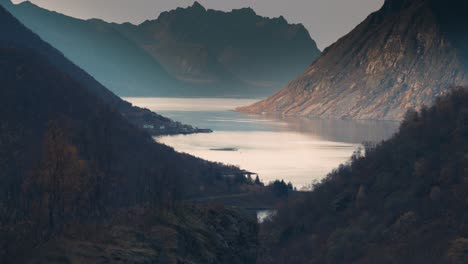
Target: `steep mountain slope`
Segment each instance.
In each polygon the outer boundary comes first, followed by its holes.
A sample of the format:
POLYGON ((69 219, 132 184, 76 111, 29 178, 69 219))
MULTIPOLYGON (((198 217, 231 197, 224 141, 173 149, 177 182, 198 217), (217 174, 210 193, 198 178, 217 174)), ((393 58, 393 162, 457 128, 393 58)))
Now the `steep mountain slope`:
POLYGON ((238 86, 234 91, 225 90, 226 93, 237 92, 239 96, 244 92, 251 94, 255 92, 259 95, 265 95, 284 84, 292 78, 303 71, 320 53, 315 43, 310 37, 306 29, 301 25, 291 25, 282 17, 271 19, 259 16, 251 8, 246 8, 224 12, 213 10, 207 10, 196 1, 192 6, 162 13, 158 19, 145 22, 137 26, 125 24, 116 28, 132 39, 163 64, 167 70, 182 80, 197 83, 238 86), (257 87, 255 91, 248 91, 252 87, 257 87))
POLYGON ((175 10, 162 13, 157 20, 147 21, 139 25, 125 24, 113 24, 94 19, 85 21, 69 17, 43 9, 28 2, 13 6, 10 1, 9 10, 30 28, 101 82, 119 95, 136 96, 233 96, 240 97, 265 96, 270 94, 303 71, 320 53, 307 31, 302 25, 290 25, 282 18, 270 19, 258 16, 252 9, 234 10, 228 13, 206 9, 197 3, 186 9, 179 8, 175 10), (174 78, 171 82, 163 71, 168 71, 174 78))
MULTIPOLYGON (((0 115, 0 238, 0 263, 23 263, 20 257, 26 257, 35 246, 60 237, 65 230, 75 230, 78 234, 71 238, 80 240, 90 247, 95 243, 112 248, 107 240, 91 241, 81 235, 114 226, 113 216, 119 213, 136 217, 143 212, 153 216, 151 223, 172 229, 176 241, 187 239, 203 244, 209 233, 223 232, 219 225, 198 222, 192 224, 201 227, 182 227, 191 221, 185 222, 174 209, 181 198, 239 191, 248 182, 238 169, 208 162, 188 155, 176 153, 172 148, 155 143, 150 136, 130 123, 117 111, 105 102, 68 71, 72 65, 0 7, 0 115), (226 174, 238 176, 236 184, 222 176, 226 174), (169 215, 176 215, 170 220, 160 220, 169 215)), ((213 250, 218 248, 234 256, 239 248, 223 246, 236 244, 237 239, 250 233, 239 230, 235 233, 225 230, 230 236, 226 241, 216 240, 215 245, 207 245, 213 250)), ((187 243, 186 247, 172 254, 180 257, 181 251, 190 252, 198 263, 210 263, 206 259, 217 260, 216 252, 207 251, 208 256, 201 256, 198 249, 187 243)), ((137 218, 128 217, 116 224, 124 227, 140 239, 140 222, 131 222, 137 218)), ((243 223, 255 229, 254 224, 235 213, 225 213, 215 210, 214 214, 221 218, 229 217, 228 221, 243 223)), ((137 257, 144 255, 143 248, 126 248, 119 250, 121 254, 133 254, 137 257)), ((158 231, 144 242, 159 249, 171 246, 148 240, 165 234, 158 231)), ((95 263, 102 252, 89 251, 96 258, 89 262, 95 263)), ((243 255, 232 259, 233 263, 242 263, 243 255)), ((194 217, 192 212, 180 208, 182 212, 194 217)), ((59 262, 55 259, 45 259, 46 263, 59 262)))
MULTIPOLYGON (((92 93, 100 98, 100 99, 111 107, 116 109, 131 122, 142 129, 145 125, 149 125, 154 128, 147 131, 153 135, 204 132, 206 130, 200 130, 196 128, 176 122, 145 109, 134 107, 129 103, 121 99, 103 86, 87 73, 65 58, 61 53, 38 37, 29 30, 17 23, 5 23, 0 26, 2 33, 0 36, 0 40, 4 46, 13 45, 18 45, 35 51, 49 58, 52 64, 78 81, 92 93), (161 131, 161 127, 166 128, 161 131)), ((13 8, 13 4, 8 0, 1 0, 0 4, 10 9, 23 8, 36 10, 32 4, 25 3, 19 6, 13 8)), ((57 23, 49 22, 56 26, 62 25, 57 20, 57 23)), ((69 46, 74 47, 79 44, 70 44, 69 46)), ((64 32, 62 36, 70 36, 64 32)), ((41 24, 35 21, 31 24, 41 24)))
POLYGON ((467 50, 468 20, 463 10, 467 8, 467 1, 457 0, 444 1, 440 0, 387 0, 381 10, 374 13, 347 35, 325 50, 322 56, 300 76, 289 84, 285 88, 264 101, 238 109, 242 111, 260 113, 264 112, 306 116, 366 119, 401 119, 407 108, 418 108, 432 103, 435 97, 447 91, 449 86, 455 84, 459 85, 466 84, 468 79, 467 62, 467 50))
POLYGON ((434 107, 422 109, 420 113, 412 111, 406 115, 398 133, 391 139, 376 146, 367 148, 364 155, 355 155, 349 163, 333 172, 304 199, 285 205, 271 223, 267 223, 263 228, 262 235, 265 250, 258 263, 370 263, 447 263, 458 264, 467 263, 468 257, 468 191, 468 89, 455 89, 447 96, 438 99, 434 107))
POLYGON ((181 84, 172 78, 161 66, 158 62, 116 30, 109 26, 106 22, 98 20, 85 21, 69 17, 43 9, 27 1, 16 5, 8 4, 9 0, 4 0, 6 8, 23 23, 46 41, 65 54, 65 56, 82 68, 119 96, 140 96, 163 95, 179 89, 181 84))

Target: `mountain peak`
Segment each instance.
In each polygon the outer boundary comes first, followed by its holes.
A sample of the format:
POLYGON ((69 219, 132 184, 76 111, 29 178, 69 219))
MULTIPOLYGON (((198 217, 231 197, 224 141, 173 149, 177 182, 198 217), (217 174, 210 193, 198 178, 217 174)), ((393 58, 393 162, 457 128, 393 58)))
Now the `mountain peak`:
POLYGON ((202 5, 197 1, 195 1, 192 6, 191 6, 188 8, 193 10, 200 11, 206 11, 205 7, 202 6, 204 5, 202 5))
POLYGON ((237 9, 232 9, 232 13, 242 14, 255 16, 257 15, 255 11, 255 10, 250 7, 245 7, 237 9))

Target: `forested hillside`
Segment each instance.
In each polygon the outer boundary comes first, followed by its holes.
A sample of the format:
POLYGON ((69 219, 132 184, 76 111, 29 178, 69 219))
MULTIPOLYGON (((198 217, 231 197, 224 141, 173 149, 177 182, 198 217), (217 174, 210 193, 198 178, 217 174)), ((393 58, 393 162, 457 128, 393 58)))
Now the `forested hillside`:
POLYGON ((398 133, 391 139, 375 146, 367 146, 364 153, 356 153, 349 163, 334 171, 305 198, 285 205, 273 220, 263 226, 262 237, 264 251, 258 263, 467 263, 468 257, 468 191, 468 90, 458 87, 448 95, 440 97, 432 108, 423 108, 420 112, 408 111, 398 133))
MULTIPOLYGON (((0 8, 0 28, 5 29, 0 38, 0 235, 0 263, 23 263, 44 256, 47 263, 59 262, 63 258, 71 260, 70 246, 63 252, 54 247, 38 251, 32 251, 36 246, 66 240, 73 244, 78 242, 116 250, 99 235, 107 235, 93 230, 126 229, 126 234, 110 233, 116 240, 125 239, 124 234, 138 236, 143 224, 145 228, 165 228, 165 232, 148 233, 146 238, 159 241, 157 246, 144 239, 131 247, 122 246, 120 251, 142 258, 147 256, 138 253, 142 242, 158 254, 149 256, 150 260, 157 261, 168 243, 172 243, 170 256, 205 263, 215 263, 219 257, 234 255, 235 250, 243 250, 243 246, 236 244, 240 236, 255 236, 255 224, 235 213, 220 208, 214 209, 195 208, 181 203, 183 198, 221 193, 239 192, 250 183, 237 168, 207 162, 188 155, 176 153, 172 148, 155 143, 148 134, 127 121, 118 110, 103 100, 75 77, 53 63, 58 58, 37 51, 29 45, 21 45, 29 40, 40 46, 45 46, 6 11, 0 8), (204 215, 211 212, 217 218, 227 217, 226 225, 237 223, 238 231, 222 241, 219 236, 208 239, 209 235, 230 231, 220 228, 218 222, 196 221, 198 214, 204 215), (48 254, 59 254, 59 258, 47 258, 48 254), (165 237, 169 232, 174 237, 166 242, 165 237), (197 245, 206 250, 201 252, 193 245, 197 245), (94 234, 84 238, 81 233, 94 234), (223 250, 223 255, 217 255, 217 250, 223 250), (191 239, 194 244, 183 242, 191 239), (226 175, 237 176, 228 179, 226 175)), ((242 259, 253 255, 249 248, 245 253, 232 258, 233 263, 243 263, 242 259)), ((96 262, 103 252, 98 251, 85 262, 96 262)), ((61 57, 66 66, 73 65, 61 57)))

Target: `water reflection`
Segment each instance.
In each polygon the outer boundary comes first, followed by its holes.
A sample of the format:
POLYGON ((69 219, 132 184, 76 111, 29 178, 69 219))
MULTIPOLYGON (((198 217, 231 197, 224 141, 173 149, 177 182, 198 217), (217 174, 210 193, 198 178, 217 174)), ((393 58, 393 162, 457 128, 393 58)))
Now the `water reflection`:
POLYGON ((313 119, 293 117, 257 115, 248 115, 231 111, 237 106, 250 104, 253 100, 231 99, 216 99, 140 98, 127 98, 133 103, 139 106, 149 108, 175 120, 202 128, 210 128, 216 132, 209 134, 203 134, 171 136, 158 138, 159 142, 172 146, 179 151, 188 153, 208 160, 229 163, 260 174, 261 179, 266 182, 281 178, 291 182, 298 188, 309 185, 313 180, 319 180, 340 164, 346 162, 359 145, 365 141, 379 141, 389 138, 397 129, 399 123, 379 121, 313 119), (218 149, 232 149, 232 151, 213 151, 218 149))
POLYGON ((268 182, 278 179, 290 181, 297 187, 308 186, 313 180, 319 180, 334 168, 348 159, 360 144, 329 141, 324 140, 317 135, 286 131, 216 131, 211 134, 202 134, 171 136, 157 138, 158 141, 173 147, 177 150, 184 152, 209 160, 237 165, 245 169, 258 173, 264 182, 268 182), (238 151, 211 151, 218 148, 234 148, 238 151))
POLYGON ((361 143, 365 141, 370 141, 377 142, 391 137, 394 133, 399 124, 395 122, 382 121, 360 120, 348 120, 326 119, 317 119, 294 117, 281 117, 277 116, 271 118, 285 124, 285 128, 290 131, 297 131, 306 134, 319 135, 321 139, 333 141, 352 143, 361 143))

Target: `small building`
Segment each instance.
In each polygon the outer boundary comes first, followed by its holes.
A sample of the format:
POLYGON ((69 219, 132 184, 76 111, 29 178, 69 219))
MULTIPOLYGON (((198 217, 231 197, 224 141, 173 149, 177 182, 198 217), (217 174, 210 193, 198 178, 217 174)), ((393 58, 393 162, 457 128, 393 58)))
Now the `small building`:
POLYGON ((154 125, 148 124, 144 124, 143 127, 145 129, 154 129, 154 125))

